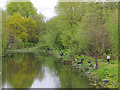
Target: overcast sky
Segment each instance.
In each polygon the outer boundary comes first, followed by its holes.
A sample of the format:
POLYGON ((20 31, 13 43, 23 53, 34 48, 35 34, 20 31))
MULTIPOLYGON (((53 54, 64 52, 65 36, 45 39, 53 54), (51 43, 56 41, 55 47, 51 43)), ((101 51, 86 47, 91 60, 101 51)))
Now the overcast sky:
MULTIPOLYGON (((57 1, 59 0, 30 0, 33 4, 36 9, 37 7, 37 13, 39 13, 39 12, 43 14, 47 19, 49 19, 54 16, 56 16, 54 8, 57 4, 57 1)), ((6 8, 7 0, 0 0, 0 8, 1 6, 3 10, 4 9, 5 11, 6 8)))

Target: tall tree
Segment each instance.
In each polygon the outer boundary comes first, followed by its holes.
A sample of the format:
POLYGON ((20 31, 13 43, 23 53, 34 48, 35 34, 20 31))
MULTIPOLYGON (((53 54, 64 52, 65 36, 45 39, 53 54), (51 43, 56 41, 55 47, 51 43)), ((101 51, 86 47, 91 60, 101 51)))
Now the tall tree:
POLYGON ((5 24, 7 20, 7 18, 10 16, 4 11, 2 11, 2 21, 1 19, 2 23, 1 26, 2 24, 2 29, 1 34, 2 32, 2 39, 1 37, 2 41, 2 44, 1 42, 2 46, 2 50, 3 54, 2 52, 3 56, 8 44, 8 40, 9 36, 10 28, 6 27, 6 24, 5 24))
POLYGON ((11 34, 14 34, 16 38, 20 38, 25 42, 29 42, 27 41, 32 42, 33 42, 34 39, 32 38, 36 37, 35 34, 35 32, 34 32, 37 26, 35 21, 30 17, 25 19, 25 18, 21 16, 19 12, 15 13, 14 14, 14 15, 8 18, 7 21, 6 25, 10 28, 11 28, 11 34))
POLYGON ((7 9, 6 10, 8 14, 12 15, 17 12, 19 12, 22 16, 27 17, 37 14, 37 12, 32 3, 30 2, 9 2, 11 3, 7 4, 7 9))

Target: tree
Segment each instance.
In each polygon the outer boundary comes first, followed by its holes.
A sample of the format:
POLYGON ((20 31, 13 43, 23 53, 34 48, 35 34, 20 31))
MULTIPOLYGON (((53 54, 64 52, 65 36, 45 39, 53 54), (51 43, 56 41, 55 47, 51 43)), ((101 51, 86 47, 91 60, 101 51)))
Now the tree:
MULTIPOLYGON (((57 46, 57 43, 59 43, 59 45, 69 49, 70 53, 68 54, 73 53, 70 55, 75 55, 80 53, 83 54, 93 56, 96 58, 100 58, 102 57, 104 53, 109 54, 110 52, 111 49, 112 51, 113 44, 111 41, 111 35, 109 31, 110 29, 111 28, 105 27, 107 22, 109 22, 110 25, 108 26, 110 27, 111 24, 110 24, 109 19, 112 17, 108 15, 110 15, 114 13, 114 12, 117 8, 117 4, 115 3, 107 3, 99 2, 95 3, 91 2, 87 3, 69 2, 58 2, 58 3, 55 8, 56 10, 57 15, 56 17, 51 19, 46 23, 47 29, 47 33, 45 37, 46 37, 45 39, 46 43, 50 43, 47 45, 55 47, 57 46), (56 22, 60 21, 59 22, 59 23, 56 22)), ((112 20, 111 18, 110 22, 112 20)), ((111 27, 112 31, 113 29, 111 27)), ((116 35, 116 34, 117 33, 113 34, 116 35)), ((116 19, 115 20, 116 22, 116 19)), ((115 25, 114 26, 115 28, 115 25)))
MULTIPOLYGON (((70 25, 71 27, 72 25, 78 23, 76 22, 81 20, 81 14, 79 12, 81 11, 79 9, 80 3, 74 2, 58 2, 58 3, 55 9, 56 9, 56 14, 57 12, 58 16, 61 16, 61 19, 65 19, 70 25)), ((82 14, 84 14, 83 12, 82 14)))
POLYGON ((6 25, 10 28, 11 28, 11 34, 15 34, 16 39, 17 38, 21 38, 22 40, 27 42, 28 41, 27 36, 28 38, 27 30, 28 29, 24 27, 26 26, 24 26, 26 21, 25 18, 20 15, 20 13, 16 12, 18 13, 16 13, 12 16, 7 19, 7 21, 6 25))
POLYGON ((34 7, 32 3, 30 2, 11 2, 7 4, 7 9, 6 10, 8 14, 12 15, 17 12, 19 12, 22 16, 27 17, 37 14, 37 12, 34 7))
POLYGON ((45 31, 46 27, 45 29, 44 16, 43 15, 39 13, 40 14, 37 14, 33 16, 32 15, 32 19, 36 21, 37 26, 36 30, 35 30, 37 35, 41 35, 45 33, 45 31))
POLYGON ((108 19, 104 25, 105 28, 108 28, 109 33, 110 31, 110 36, 112 44, 113 44, 112 49, 112 55, 113 57, 111 58, 116 58, 118 55, 118 34, 119 36, 118 31, 118 10, 114 10, 113 13, 109 14, 109 15, 108 19), (114 22, 114 23, 113 24, 113 22, 114 22))
POLYGON ((37 26, 35 30, 34 29, 35 35, 39 36, 39 40, 36 41, 42 44, 44 41, 42 37, 46 32, 46 27, 44 21, 44 16, 41 14, 37 14, 33 16, 32 15, 32 19, 36 21, 37 26))
POLYGON ((37 26, 36 21, 34 20, 30 17, 28 18, 26 18, 26 20, 25 25, 24 25, 27 30, 28 38, 28 42, 35 43, 37 43, 39 41, 39 37, 34 33, 36 33, 35 30, 37 26))
POLYGON ((2 11, 2 32, 1 30, 2 34, 2 39, 1 37, 2 41, 2 44, 1 42, 2 46, 2 50, 3 54, 2 52, 3 56, 6 49, 8 44, 8 40, 9 36, 10 28, 6 27, 6 25, 5 24, 7 19, 9 15, 4 11, 2 11))
POLYGON ((16 38, 20 38, 25 42, 34 42, 34 41, 37 37, 35 34, 35 30, 37 26, 35 21, 30 17, 25 19, 25 18, 21 16, 19 12, 16 13, 12 16, 7 19, 7 21, 6 25, 10 28, 11 28, 11 34, 14 34, 16 38))
POLYGON ((47 44, 52 50, 53 48, 56 49, 58 47, 62 46, 60 38, 60 31, 58 30, 62 30, 60 28, 61 25, 60 25, 58 17, 54 17, 47 22, 46 23, 46 32, 44 36, 43 37, 45 41, 46 46, 47 44))

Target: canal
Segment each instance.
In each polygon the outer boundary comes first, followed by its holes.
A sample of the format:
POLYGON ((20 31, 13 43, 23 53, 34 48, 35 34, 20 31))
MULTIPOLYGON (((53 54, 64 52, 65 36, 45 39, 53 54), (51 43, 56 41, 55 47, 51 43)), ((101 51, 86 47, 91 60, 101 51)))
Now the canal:
POLYGON ((3 58, 2 67, 2 87, 5 88, 90 88, 89 80, 83 76, 82 75, 80 70, 76 70, 70 65, 65 65, 60 62, 60 60, 51 55, 49 55, 42 53, 12 53, 3 58))

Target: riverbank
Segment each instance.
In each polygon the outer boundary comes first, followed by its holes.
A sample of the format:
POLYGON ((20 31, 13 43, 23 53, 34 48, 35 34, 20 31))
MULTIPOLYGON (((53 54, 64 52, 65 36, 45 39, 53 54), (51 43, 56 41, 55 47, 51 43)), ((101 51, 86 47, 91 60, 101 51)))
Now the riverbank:
MULTIPOLYGON (((109 64, 108 65, 107 60, 103 59, 97 59, 98 63, 98 69, 96 70, 94 70, 94 67, 89 68, 89 70, 84 70, 87 69, 89 67, 90 63, 88 63, 89 59, 92 63, 93 61, 93 67, 95 64, 95 59, 93 57, 89 57, 84 55, 79 55, 81 56, 76 55, 75 57, 78 59, 75 63, 75 60, 72 65, 75 66, 77 67, 75 68, 79 68, 83 70, 84 72, 84 76, 85 76, 91 81, 91 85, 94 87, 99 88, 118 88, 118 60, 111 60, 109 64), (82 58, 84 58, 83 65, 79 66, 78 67, 77 62, 81 61, 82 58)), ((68 55, 65 55, 65 52, 63 56, 60 56, 61 52, 61 50, 55 50, 57 51, 53 51, 49 53, 53 53, 55 57, 60 58, 62 58, 63 62, 65 61, 69 61, 67 62, 74 60, 71 58, 66 56, 68 55)))
MULTIPOLYGON (((93 67, 89 68, 89 70, 84 70, 89 67, 90 64, 88 62, 89 60, 94 63, 92 64, 95 65, 95 59, 93 57, 89 57, 84 55, 77 56, 79 55, 75 55, 75 58, 79 59, 78 60, 73 62, 73 64, 72 65, 76 67, 74 68, 81 69, 85 72, 83 73, 85 77, 87 77, 90 81, 92 83, 90 83, 93 87, 100 88, 98 87, 107 88, 117 88, 118 86, 118 64, 117 60, 111 60, 109 64, 107 62, 105 59, 97 59, 98 63, 98 69, 96 70, 95 71, 93 67), (83 65, 79 66, 78 67, 77 62, 81 61, 82 58, 84 58, 83 65), (103 82, 103 80, 108 80, 108 82, 103 82)), ((65 61, 69 62, 67 61, 72 61, 73 59, 67 56, 68 55, 64 53, 63 56, 60 56, 61 52, 61 50, 51 51, 51 50, 46 53, 48 53, 55 56, 57 58, 61 58, 63 62, 65 61)), ((7 51, 10 52, 18 52, 16 53, 25 52, 37 52, 42 51, 37 49, 39 48, 25 48, 23 49, 16 50, 12 49, 7 51)), ((43 51, 46 52, 46 50, 43 51)))
POLYGON ((9 49, 6 50, 6 53, 13 52, 11 53, 16 53, 29 52, 27 53, 34 52, 46 52, 46 50, 44 49, 39 49, 39 47, 32 47, 28 48, 16 49, 13 48, 9 49))

